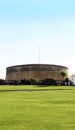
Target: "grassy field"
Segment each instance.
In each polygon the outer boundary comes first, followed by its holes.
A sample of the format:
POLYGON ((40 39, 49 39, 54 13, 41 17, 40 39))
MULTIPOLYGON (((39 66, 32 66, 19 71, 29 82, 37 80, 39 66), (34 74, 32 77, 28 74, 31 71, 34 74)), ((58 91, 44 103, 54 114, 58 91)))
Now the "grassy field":
POLYGON ((75 86, 53 86, 49 87, 41 86, 0 86, 0 130, 75 130, 75 86))

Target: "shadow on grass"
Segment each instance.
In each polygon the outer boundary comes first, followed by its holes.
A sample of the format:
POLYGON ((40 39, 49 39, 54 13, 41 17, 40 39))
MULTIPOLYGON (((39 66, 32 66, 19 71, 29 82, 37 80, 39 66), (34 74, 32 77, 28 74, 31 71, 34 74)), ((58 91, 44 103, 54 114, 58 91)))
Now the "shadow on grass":
POLYGON ((61 91, 66 90, 64 91, 69 90, 74 90, 72 89, 36 89, 38 90, 34 89, 35 90, 31 89, 27 90, 26 88, 26 90, 22 89, 18 90, 0 90, 0 92, 38 92, 51 91, 61 91))

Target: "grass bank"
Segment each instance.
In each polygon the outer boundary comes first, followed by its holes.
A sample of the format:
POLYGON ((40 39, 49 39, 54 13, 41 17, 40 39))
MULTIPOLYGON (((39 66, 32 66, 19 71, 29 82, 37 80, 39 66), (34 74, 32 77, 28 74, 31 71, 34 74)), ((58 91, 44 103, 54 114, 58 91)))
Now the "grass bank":
POLYGON ((75 87, 69 86, 29 86, 0 86, 0 130, 75 130, 75 87))

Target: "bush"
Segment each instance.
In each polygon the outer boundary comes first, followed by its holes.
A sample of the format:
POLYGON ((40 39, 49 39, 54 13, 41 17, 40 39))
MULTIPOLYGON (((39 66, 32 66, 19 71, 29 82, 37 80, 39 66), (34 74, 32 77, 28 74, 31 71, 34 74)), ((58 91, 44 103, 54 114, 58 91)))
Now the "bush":
POLYGON ((31 85, 38 85, 39 83, 40 82, 36 79, 31 79, 33 78, 30 79, 31 85))
POLYGON ((52 79, 47 78, 49 79, 45 79, 41 81, 41 85, 56 85, 56 83, 57 85, 56 80, 52 79))
POLYGON ((21 85, 26 85, 26 79, 21 79, 19 83, 21 85))
POLYGON ((4 79, 0 79, 0 85, 4 85, 5 84, 5 80, 4 79))
POLYGON ((8 83, 10 85, 18 85, 20 83, 16 80, 9 80, 8 83))

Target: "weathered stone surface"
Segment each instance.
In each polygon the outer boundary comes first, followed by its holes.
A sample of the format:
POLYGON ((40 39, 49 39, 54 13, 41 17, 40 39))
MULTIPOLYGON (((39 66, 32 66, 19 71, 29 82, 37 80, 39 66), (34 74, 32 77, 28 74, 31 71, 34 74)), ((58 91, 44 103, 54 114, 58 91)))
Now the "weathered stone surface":
POLYGON ((6 70, 6 80, 15 80, 28 79, 32 78, 35 79, 40 80, 48 78, 58 80, 62 80, 63 78, 59 72, 59 71, 63 69, 64 70, 65 70, 68 75, 68 68, 64 66, 55 65, 43 64, 27 64, 29 65, 24 65, 14 66, 8 67, 6 70))

